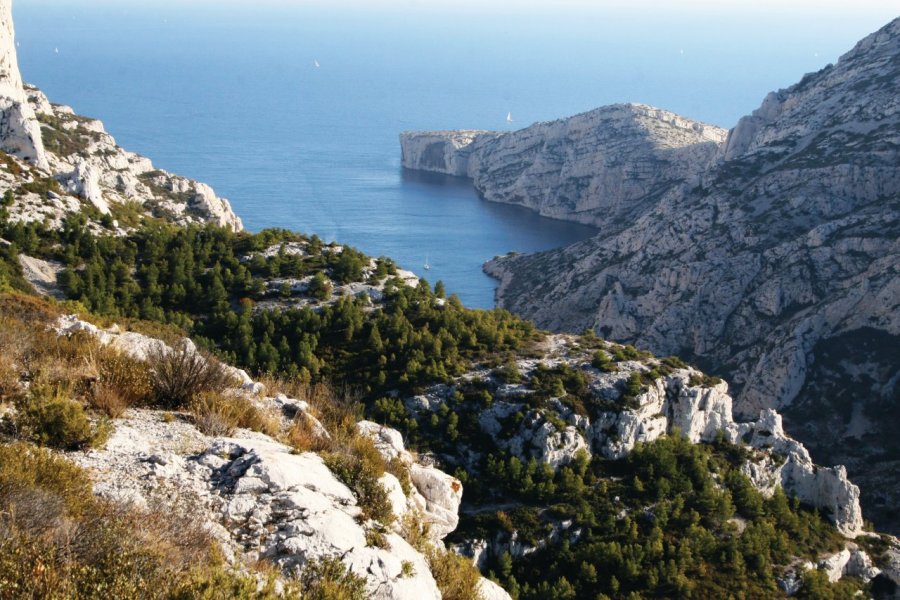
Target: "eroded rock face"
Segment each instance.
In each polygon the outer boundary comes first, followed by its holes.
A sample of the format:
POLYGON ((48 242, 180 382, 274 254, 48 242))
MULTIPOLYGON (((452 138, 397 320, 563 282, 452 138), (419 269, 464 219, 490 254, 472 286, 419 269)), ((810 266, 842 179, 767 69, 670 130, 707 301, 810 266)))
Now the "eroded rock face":
POLYGON ((0 0, 0 150, 20 157, 43 169, 47 169, 49 165, 40 133, 40 125, 31 106, 28 102, 19 70, 17 60, 12 12, 12 0, 0 0))
POLYGON ((416 460, 405 448, 401 433, 388 427, 369 421, 357 422, 357 431, 373 440, 378 450, 386 460, 398 459, 407 466, 412 487, 409 497, 404 494, 399 482, 394 476, 387 474, 386 486, 390 492, 395 514, 401 518, 411 512, 418 513, 419 517, 428 524, 430 537, 435 541, 441 540, 457 528, 459 520, 458 511, 462 500, 463 488, 459 480, 435 467, 416 460))
MULTIPOLYGON (((0 150, 21 159, 34 168, 22 169, 14 176, 4 171, 0 179, 0 194, 40 177, 53 176, 61 186, 61 194, 44 197, 34 193, 19 194, 10 210, 10 219, 14 222, 46 221, 50 227, 60 227, 65 216, 83 211, 78 198, 95 207, 104 215, 109 215, 114 204, 137 203, 147 213, 181 224, 212 223, 237 230, 242 229, 242 223, 232 210, 227 200, 217 197, 209 186, 155 169, 150 160, 120 148, 106 131, 100 121, 76 115, 70 107, 51 104, 41 90, 23 83, 18 67, 12 15, 12 0, 0 0, 0 150)), ((114 223, 113 231, 122 233, 114 223)))
POLYGON ((369 597, 383 599, 438 600, 441 596, 424 557, 394 532, 386 534, 388 549, 367 545, 365 527, 356 521, 360 511, 353 493, 328 470, 319 456, 309 453, 298 454, 264 435, 241 431, 235 438, 208 438, 185 422, 167 423, 154 411, 130 411, 128 419, 116 422, 116 430, 103 450, 69 455, 72 460, 93 471, 96 491, 104 496, 143 504, 158 494, 193 498, 196 515, 214 532, 232 557, 243 560, 266 559, 289 573, 309 561, 337 555, 351 571, 365 578, 369 597), (412 565, 412 574, 404 573, 404 562, 412 565))
POLYGON ((508 133, 469 131, 430 132, 409 132, 401 135, 403 167, 472 178, 479 193, 487 200, 525 206, 546 216, 596 225, 610 229, 643 213, 669 188, 691 181, 716 158, 727 132, 720 128, 687 119, 670 112, 639 104, 624 104, 604 107, 569 118, 547 123, 539 123, 519 131, 508 133))
MULTIPOLYGON (((489 405, 475 408, 478 427, 497 448, 505 450, 525 463, 534 460, 557 468, 577 460, 580 456, 598 454, 610 460, 622 459, 640 443, 648 443, 676 432, 695 443, 714 442, 721 436, 726 441, 756 450, 741 468, 762 493, 770 496, 778 487, 806 504, 819 508, 845 536, 854 537, 864 530, 859 488, 849 480, 844 466, 826 467, 815 465, 804 445, 784 433, 781 415, 770 409, 761 411, 754 420, 736 421, 732 410, 733 401, 726 382, 709 378, 689 367, 675 368, 651 357, 616 362, 612 368, 602 370, 591 365, 593 352, 580 351, 577 337, 569 335, 550 336, 544 344, 548 350, 540 359, 520 358, 514 362, 522 383, 503 383, 489 370, 476 370, 462 376, 454 385, 436 385, 405 401, 408 409, 424 420, 451 407, 455 393, 474 381, 494 398, 489 405), (535 402, 530 396, 536 392, 528 383, 532 376, 542 377, 540 370, 559 367, 579 372, 590 392, 592 408, 584 406, 576 411, 557 397, 535 402), (634 374, 640 375, 641 390, 628 399, 623 390, 634 374), (647 382, 647 376, 658 372, 647 382)), ((386 429, 376 443, 386 456, 393 456, 386 449, 401 445, 399 433, 386 429)), ((476 465, 481 453, 461 446, 454 460, 463 465, 476 465)), ((614 345, 603 342, 604 353, 615 353, 614 345)))
MULTIPOLYGON (((873 508, 897 505, 900 473, 895 467, 869 477, 871 471, 900 458, 894 432, 879 415, 896 412, 898 362, 888 358, 900 337, 900 271, 900 103, 900 18, 862 41, 835 65, 804 77, 798 84, 770 95, 759 109, 737 124, 716 161, 691 185, 669 188, 646 214, 620 231, 603 231, 594 238, 560 250, 531 255, 505 257, 487 264, 486 271, 499 279, 498 304, 551 329, 576 331, 592 327, 605 338, 636 344, 659 355, 679 354, 727 378, 735 390, 737 414, 752 418, 765 408, 785 409, 799 428, 792 432, 824 456, 848 462, 851 472, 869 482, 873 508), (851 461, 850 438, 862 439, 880 458, 851 461)), ((888 511, 873 514, 879 526, 898 530, 888 511)))

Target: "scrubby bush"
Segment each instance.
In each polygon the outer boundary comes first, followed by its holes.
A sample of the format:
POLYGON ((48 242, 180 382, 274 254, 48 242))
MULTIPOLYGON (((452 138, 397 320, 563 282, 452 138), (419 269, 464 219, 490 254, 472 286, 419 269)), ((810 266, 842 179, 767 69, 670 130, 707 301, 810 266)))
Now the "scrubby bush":
POLYGON ((276 434, 278 429, 277 421, 272 417, 266 415, 255 406, 245 397, 226 395, 216 392, 204 392, 197 395, 190 403, 189 407, 194 419, 195 424, 200 431, 211 436, 229 436, 238 428, 248 429, 271 435, 276 434))
POLYGON ((300 452, 320 452, 330 450, 334 446, 331 439, 320 432, 314 425, 311 417, 303 412, 298 412, 285 434, 285 441, 295 449, 300 452))
POLYGON ((116 395, 126 407, 141 406, 150 402, 153 396, 153 388, 150 369, 145 361, 141 361, 107 348, 103 348, 96 357, 96 366, 98 374, 98 383, 116 395))
POLYGON ((304 600, 366 600, 365 579, 351 572, 342 564, 338 558, 326 558, 308 563, 304 568, 300 576, 300 583, 304 600))
POLYGON ((68 450, 84 448, 101 442, 101 429, 93 427, 88 419, 83 406, 78 402, 67 397, 65 391, 44 386, 33 386, 28 393, 20 397, 16 402, 17 413, 15 417, 15 425, 23 437, 41 445, 68 450))
POLYGON ((156 402, 166 408, 182 408, 187 406, 202 393, 211 392, 221 392, 234 383, 231 376, 218 361, 197 351, 190 342, 184 341, 172 349, 161 347, 156 349, 150 354, 149 361, 152 373, 151 380, 156 402))
POLYGON ((482 597, 478 591, 478 583, 480 579, 480 572, 472 565, 471 560, 452 551, 441 548, 431 547, 426 554, 429 566, 444 600, 477 600, 482 597))
POLYGON ((350 442, 348 446, 338 451, 325 454, 325 463, 333 473, 353 491, 363 512, 363 518, 375 520, 387 525, 395 519, 386 489, 378 480, 385 473, 385 463, 372 441, 364 436, 355 436, 350 442))
POLYGON ((117 388, 109 384, 97 382, 92 387, 88 396, 88 400, 92 408, 93 408, 110 418, 115 419, 121 417, 129 407, 129 403, 124 399, 117 388))

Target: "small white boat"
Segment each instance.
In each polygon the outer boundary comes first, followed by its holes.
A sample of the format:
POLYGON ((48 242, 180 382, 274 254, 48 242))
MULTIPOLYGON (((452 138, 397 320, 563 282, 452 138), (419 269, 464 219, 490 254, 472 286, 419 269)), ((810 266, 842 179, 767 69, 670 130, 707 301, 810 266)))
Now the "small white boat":
POLYGON ((507 114, 506 120, 508 123, 512 123, 513 121, 513 119, 511 113, 512 112, 508 112, 508 116, 507 114))
POLYGON ((314 66, 315 68, 319 68, 320 67, 320 63, 316 60, 314 60, 314 66))
POLYGON ((54 48, 54 50, 55 54, 59 54, 59 50, 58 48, 54 48))
POLYGON ((428 255, 426 255, 425 262, 423 266, 424 269, 426 270, 430 270, 430 266, 428 262, 428 255))

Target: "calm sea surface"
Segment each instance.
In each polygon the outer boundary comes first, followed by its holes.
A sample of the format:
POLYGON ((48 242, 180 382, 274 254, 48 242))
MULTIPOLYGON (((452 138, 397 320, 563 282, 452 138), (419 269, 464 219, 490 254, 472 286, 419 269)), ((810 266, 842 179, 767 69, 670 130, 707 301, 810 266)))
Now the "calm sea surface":
POLYGON ((481 272, 481 263, 497 254, 554 248, 592 235, 591 228, 541 218, 526 210, 480 201, 466 180, 403 173, 397 137, 402 129, 503 128, 509 111, 516 127, 569 115, 613 102, 642 101, 727 127, 758 105, 765 94, 831 62, 859 38, 888 21, 890 14, 754 16, 721 13, 633 12, 598 8, 544 12, 483 8, 434 9, 427 3, 410 1, 405 8, 366 8, 367 4, 251 3, 197 5, 190 2, 82 2, 15 0, 20 65, 25 79, 43 88, 54 102, 72 105, 79 113, 101 118, 122 146, 150 157, 158 166, 211 184, 219 194, 228 197, 248 228, 286 227, 351 244, 373 255, 387 255, 420 274, 427 255, 430 281, 441 279, 471 307, 492 307, 494 282, 481 272))

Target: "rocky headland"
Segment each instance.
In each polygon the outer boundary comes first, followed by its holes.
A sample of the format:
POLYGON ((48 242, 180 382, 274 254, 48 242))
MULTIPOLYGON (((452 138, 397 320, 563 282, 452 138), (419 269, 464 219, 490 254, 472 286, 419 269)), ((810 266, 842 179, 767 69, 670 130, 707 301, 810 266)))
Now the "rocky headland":
MULTIPOLYGON (((503 311, 473 311, 385 259, 288 231, 242 232, 239 218, 208 186, 154 169, 148 160, 119 148, 98 121, 81 117, 20 82, 8 0, 0 0, 0 149, 0 496, 0 596, 10 589, 32 597, 195 597, 507 600, 514 597, 595 597, 598 590, 717 596, 749 584, 762 597, 782 597, 818 589, 894 593, 900 583, 900 542, 868 529, 858 489, 842 466, 818 466, 804 445, 785 432, 780 414, 766 403, 749 403, 736 418, 729 386, 674 357, 660 358, 594 335, 549 334, 503 311), (729 569, 727 578, 708 575, 718 567, 729 569)), ((657 207, 708 183, 704 174, 725 152, 749 154, 765 125, 755 121, 725 146, 723 131, 644 106, 627 104, 536 127, 524 138, 480 132, 405 136, 404 162, 477 179, 491 173, 489 148, 504 148, 504 170, 523 173, 526 183, 504 183, 504 198, 564 187, 569 173, 581 174, 564 201, 547 197, 533 206, 550 215, 577 206, 586 223, 604 213, 618 215, 614 228, 640 252, 628 221, 644 222, 657 207), (624 177, 619 202, 591 205, 584 190, 605 189, 624 177)), ((515 290, 515 259, 500 262, 508 287, 515 290)), ((760 376, 754 370, 739 382, 742 395, 760 376)), ((857 253, 871 247, 865 239, 851 244, 857 253)), ((552 301, 569 308, 568 291, 552 301)), ((663 282, 677 287, 680 271, 663 282)))
MULTIPOLYGON (((752 416, 765 407, 784 410, 788 429, 808 444, 814 456, 829 463, 844 463, 863 490, 863 502, 876 522, 897 531, 899 447, 891 429, 896 420, 900 282, 897 271, 900 230, 900 155, 898 151, 898 85, 900 74, 900 19, 865 38, 835 64, 805 76, 799 83, 768 95, 760 107, 729 131, 695 125, 680 137, 680 151, 694 154, 690 165, 662 162, 642 145, 633 155, 635 133, 609 129, 624 151, 614 151, 623 163, 642 159, 655 166, 642 178, 624 170, 604 186, 589 188, 576 204, 571 191, 586 180, 580 173, 543 168, 548 159, 542 151, 523 156, 517 168, 508 168, 509 153, 499 150, 504 141, 530 140, 528 148, 558 147, 559 137, 548 132, 563 129, 569 119, 474 143, 467 170, 484 198, 503 200, 513 181, 520 205, 567 207, 549 215, 582 221, 582 206, 602 206, 598 236, 567 248, 528 256, 511 255, 488 262, 484 269, 499 280, 497 303, 554 331, 592 329, 604 336, 664 354, 676 353, 729 380, 735 393, 737 414, 752 416)), ((577 155, 593 176, 602 177, 609 145, 595 140, 577 155)), ((410 144, 417 134, 405 135, 404 163, 415 166, 410 144)), ((570 119, 573 126, 586 118, 582 115, 570 119)), ((565 148, 579 140, 569 135, 565 148)), ((614 107, 589 114, 620 111, 614 107)))

